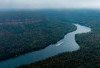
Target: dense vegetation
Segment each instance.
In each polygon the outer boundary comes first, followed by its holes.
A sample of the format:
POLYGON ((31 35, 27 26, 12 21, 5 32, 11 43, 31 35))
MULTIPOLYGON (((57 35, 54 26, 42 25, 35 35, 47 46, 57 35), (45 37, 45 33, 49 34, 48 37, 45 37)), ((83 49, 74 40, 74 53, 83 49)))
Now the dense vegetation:
POLYGON ((54 17, 59 19, 60 20, 69 22, 73 22, 88 26, 89 27, 91 27, 92 31, 89 33, 76 35, 76 42, 80 45, 81 49, 77 51, 62 53, 64 54, 60 54, 56 56, 48 58, 48 59, 34 63, 18 67, 21 68, 35 68, 33 67, 38 68, 100 68, 100 10, 68 10, 66 11, 59 11, 51 12, 49 11, 47 15, 50 14, 51 16, 49 17, 54 17), (55 16, 52 16, 53 15, 55 16))
POLYGON ((32 51, 33 51, 44 48, 45 47, 51 44, 55 43, 59 40, 64 37, 65 34, 76 29, 75 26, 72 25, 64 22, 58 21, 55 19, 48 18, 48 17, 40 13, 33 11, 8 11, 4 12, 0 12, 0 60, 2 60, 17 56, 18 56, 25 53, 32 51))

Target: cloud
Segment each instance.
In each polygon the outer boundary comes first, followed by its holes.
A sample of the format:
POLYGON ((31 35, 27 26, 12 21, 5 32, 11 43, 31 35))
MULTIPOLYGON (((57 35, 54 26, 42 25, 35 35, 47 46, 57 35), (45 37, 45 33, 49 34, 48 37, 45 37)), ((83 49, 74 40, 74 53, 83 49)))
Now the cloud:
POLYGON ((48 8, 100 8, 100 0, 0 0, 0 9, 33 9, 48 8))

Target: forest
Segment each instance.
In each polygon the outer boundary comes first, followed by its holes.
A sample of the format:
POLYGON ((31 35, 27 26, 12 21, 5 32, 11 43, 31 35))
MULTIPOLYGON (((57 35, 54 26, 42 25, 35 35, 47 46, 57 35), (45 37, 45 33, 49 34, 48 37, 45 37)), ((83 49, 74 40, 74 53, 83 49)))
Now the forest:
POLYGON ((80 48, 79 50, 71 52, 67 52, 57 55, 53 57, 51 57, 42 61, 41 61, 34 63, 23 65, 18 68, 42 68, 40 67, 45 68, 100 68, 100 10, 63 10, 59 11, 53 10, 46 10, 48 11, 43 12, 45 11, 40 11, 43 13, 49 16, 50 17, 56 18, 57 19, 63 22, 77 23, 83 25, 90 27, 93 30, 89 33, 81 34, 79 34, 75 36, 77 38, 75 38, 77 43, 79 44, 80 48))
POLYGON ((16 57, 23 54, 34 51, 47 47, 48 45, 56 43, 58 41, 64 37, 64 35, 72 31, 76 30, 76 27, 73 25, 69 23, 63 22, 56 19, 50 17, 45 14, 41 13, 43 12, 31 11, 6 11, 4 12, 0 11, 0 61, 8 59, 14 57, 16 57))

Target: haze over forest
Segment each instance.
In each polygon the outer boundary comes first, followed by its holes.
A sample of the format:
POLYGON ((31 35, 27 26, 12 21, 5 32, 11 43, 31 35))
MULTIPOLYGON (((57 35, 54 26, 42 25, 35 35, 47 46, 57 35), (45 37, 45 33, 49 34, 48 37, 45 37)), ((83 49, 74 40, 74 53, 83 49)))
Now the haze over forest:
POLYGON ((55 8, 59 9, 57 8, 100 8, 100 0, 0 0, 0 9, 40 9, 51 8, 55 9, 55 8))
POLYGON ((100 68, 100 0, 0 0, 0 68, 16 68, 14 67, 21 68, 70 68, 100 68))

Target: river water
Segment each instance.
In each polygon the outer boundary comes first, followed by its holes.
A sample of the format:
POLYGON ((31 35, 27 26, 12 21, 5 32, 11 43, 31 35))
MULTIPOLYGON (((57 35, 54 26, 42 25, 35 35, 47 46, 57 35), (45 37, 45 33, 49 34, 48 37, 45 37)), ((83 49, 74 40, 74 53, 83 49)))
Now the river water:
POLYGON ((91 31, 91 29, 85 26, 80 25, 78 24, 74 24, 77 28, 77 30, 69 33, 65 35, 63 39, 59 41, 55 44, 50 45, 47 47, 41 50, 28 53, 14 58, 6 60, 0 62, 0 68, 13 68, 17 66, 19 66, 23 64, 26 64, 38 61, 42 60, 55 55, 65 52, 69 52, 74 51, 80 49, 79 45, 76 43, 75 38, 75 34, 86 33, 91 31))

